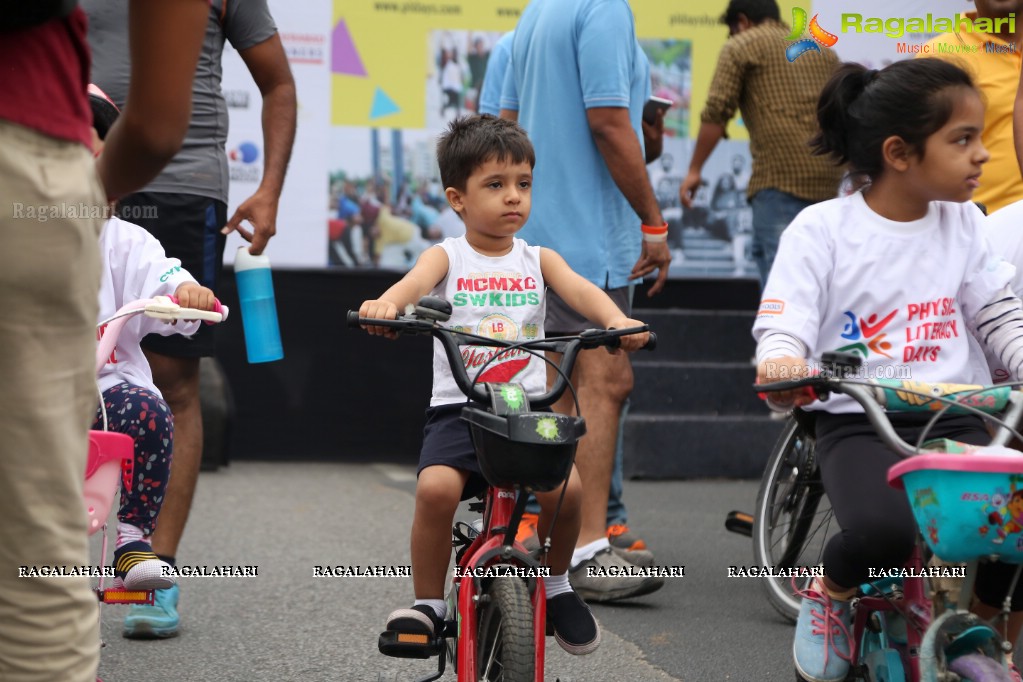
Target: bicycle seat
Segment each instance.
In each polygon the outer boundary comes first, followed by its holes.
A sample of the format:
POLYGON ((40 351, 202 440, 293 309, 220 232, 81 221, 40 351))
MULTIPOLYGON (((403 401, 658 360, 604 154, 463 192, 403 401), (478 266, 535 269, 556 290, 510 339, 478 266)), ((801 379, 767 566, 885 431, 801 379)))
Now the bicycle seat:
POLYGON ((103 526, 120 485, 123 462, 127 461, 127 470, 130 475, 134 449, 134 441, 129 435, 106 431, 89 431, 89 449, 85 475, 84 492, 85 505, 88 516, 88 528, 90 536, 103 526))
POLYGON ((995 556, 1008 563, 1023 563, 1023 454, 1007 448, 990 446, 982 448, 967 446, 967 451, 960 453, 930 453, 908 458, 891 467, 888 474, 889 485, 906 490, 918 525, 928 545, 936 555, 949 562, 967 562, 986 556, 995 556))

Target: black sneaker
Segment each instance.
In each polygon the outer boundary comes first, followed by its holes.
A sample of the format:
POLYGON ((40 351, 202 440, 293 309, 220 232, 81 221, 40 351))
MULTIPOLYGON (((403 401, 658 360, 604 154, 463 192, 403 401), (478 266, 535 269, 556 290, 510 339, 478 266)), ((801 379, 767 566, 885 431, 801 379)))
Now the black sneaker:
POLYGON ((560 594, 546 600, 546 611, 548 623, 553 626, 554 636, 558 644, 567 652, 574 655, 582 655, 591 653, 599 647, 601 639, 599 626, 589 608, 575 591, 560 594))
POLYGON ((424 634, 433 639, 442 629, 443 620, 439 618, 433 608, 425 604, 421 604, 408 609, 400 609, 393 612, 389 615, 385 629, 389 631, 413 634, 424 634))

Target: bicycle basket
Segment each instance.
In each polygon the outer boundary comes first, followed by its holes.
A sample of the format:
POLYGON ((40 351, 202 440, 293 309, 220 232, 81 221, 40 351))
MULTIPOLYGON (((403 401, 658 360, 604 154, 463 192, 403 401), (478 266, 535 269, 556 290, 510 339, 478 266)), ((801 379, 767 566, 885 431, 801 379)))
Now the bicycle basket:
POLYGON ((999 447, 980 448, 969 446, 964 454, 937 453, 920 455, 906 459, 891 468, 888 475, 889 484, 906 492, 918 525, 928 545, 936 555, 949 562, 966 562, 983 557, 993 556, 1010 563, 1023 563, 1023 455, 1017 451, 999 447))
POLYGON ((570 473, 578 440, 585 434, 585 421, 581 418, 546 412, 526 412, 504 416, 496 415, 476 407, 464 407, 460 416, 469 424, 481 471, 490 485, 499 488, 528 487, 537 492, 551 491, 562 484, 570 473))

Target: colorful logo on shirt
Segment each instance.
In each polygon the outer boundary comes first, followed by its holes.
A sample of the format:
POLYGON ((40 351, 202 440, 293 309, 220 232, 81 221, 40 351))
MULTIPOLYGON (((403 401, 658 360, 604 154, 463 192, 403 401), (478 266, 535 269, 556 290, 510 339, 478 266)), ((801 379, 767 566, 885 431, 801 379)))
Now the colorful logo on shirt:
POLYGON ((858 354, 865 359, 872 353, 891 359, 893 357, 886 352, 892 349, 892 344, 885 340, 886 335, 883 331, 884 327, 894 318, 899 310, 895 309, 878 321, 878 314, 874 313, 865 318, 856 316, 853 312, 847 310, 844 314, 850 319, 846 323, 841 337, 853 342, 836 350, 842 352, 849 352, 858 354))
POLYGON ((793 23, 792 33, 785 40, 790 41, 795 41, 786 48, 786 56, 789 62, 794 62, 797 58, 810 51, 821 53, 820 47, 833 47, 838 41, 838 36, 827 31, 819 26, 817 13, 807 24, 807 12, 798 6, 792 9, 793 23), (809 32, 809 38, 802 37, 809 32))
POLYGON ((517 323, 510 317, 499 313, 495 313, 486 316, 481 320, 478 326, 478 334, 490 338, 511 341, 515 340, 519 338, 519 331, 517 323))

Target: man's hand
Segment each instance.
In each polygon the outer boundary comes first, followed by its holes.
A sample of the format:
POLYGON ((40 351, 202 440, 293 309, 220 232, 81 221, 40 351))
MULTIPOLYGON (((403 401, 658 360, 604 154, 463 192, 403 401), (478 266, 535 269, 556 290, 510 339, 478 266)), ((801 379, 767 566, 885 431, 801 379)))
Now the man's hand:
POLYGON ((690 170, 681 183, 679 190, 680 200, 684 208, 692 208, 694 198, 701 184, 702 180, 700 172, 695 170, 690 170))
POLYGON ((653 124, 647 122, 645 118, 641 119, 644 138, 645 160, 647 164, 652 162, 661 156, 663 149, 664 122, 665 110, 658 108, 656 111, 655 120, 653 124))
POLYGON ((175 292, 175 296, 178 301, 178 305, 184 308, 191 308, 208 311, 213 310, 215 306, 215 296, 213 291, 208 288, 189 282, 185 282, 180 285, 175 292))
POLYGON ((242 238, 251 243, 249 250, 251 255, 260 255, 266 247, 268 242, 276 233, 276 219, 279 197, 269 191, 261 188, 238 207, 221 232, 226 235, 235 230, 242 238), (243 220, 249 221, 253 228, 252 232, 241 225, 243 220))
MULTIPOLYGON (((391 302, 377 299, 379 300, 365 300, 358 311, 361 318, 382 319, 396 319, 398 315, 397 306, 391 302)), ((376 335, 381 335, 392 339, 397 338, 397 330, 389 327, 367 325, 362 326, 369 334, 376 335)))
POLYGON ((651 242, 643 241, 641 255, 630 275, 630 279, 638 279, 650 274, 655 270, 659 271, 655 282, 648 290, 648 297, 660 292, 666 281, 671 260, 671 254, 666 242, 651 242))

